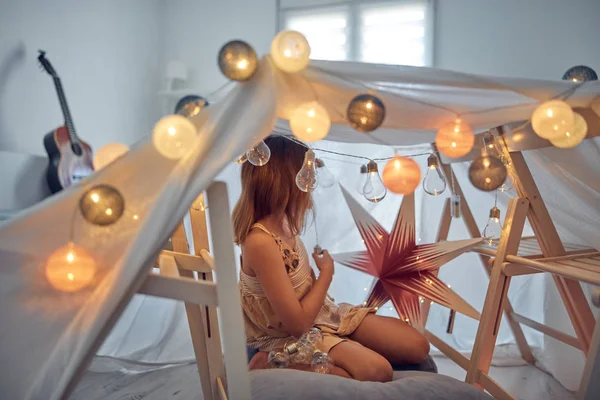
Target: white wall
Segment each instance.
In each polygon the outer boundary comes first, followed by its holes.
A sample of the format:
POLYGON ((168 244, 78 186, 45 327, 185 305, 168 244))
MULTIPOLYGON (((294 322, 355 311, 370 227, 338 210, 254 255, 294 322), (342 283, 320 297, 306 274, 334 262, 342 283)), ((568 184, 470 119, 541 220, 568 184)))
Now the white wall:
POLYGON ((162 50, 163 46, 162 21, 163 0, 99 1, 58 0, 0 0, 0 150, 11 150, 44 155, 42 138, 45 133, 61 125, 63 120, 51 78, 37 68, 37 49, 44 49, 62 79, 77 132, 83 140, 87 141, 96 149, 108 142, 116 141, 131 144, 149 131, 158 117, 158 80, 162 67, 162 50))
POLYGON ((227 82, 220 72, 217 65, 217 55, 222 45, 233 39, 241 39, 252 45, 259 57, 269 52, 270 44, 276 32, 276 0, 170 0, 166 9, 165 18, 166 45, 165 52, 165 62, 173 60, 182 62, 189 68, 190 76, 189 86, 200 94, 207 94, 227 82))
POLYGON ((588 65, 600 73, 600 54, 597 41, 600 36, 600 0, 505 0, 501 1, 485 0, 437 0, 436 5, 435 52, 435 67, 481 74, 548 79, 559 79, 569 67, 580 64, 588 65))

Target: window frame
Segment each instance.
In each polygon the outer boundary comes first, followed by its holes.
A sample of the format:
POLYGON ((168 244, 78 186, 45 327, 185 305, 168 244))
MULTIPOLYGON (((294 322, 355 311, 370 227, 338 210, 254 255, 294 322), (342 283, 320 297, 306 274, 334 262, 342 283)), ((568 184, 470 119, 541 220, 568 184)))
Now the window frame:
POLYGON ((340 1, 332 0, 329 1, 325 0, 314 4, 282 7, 281 0, 277 0, 276 33, 280 32, 285 27, 285 17, 287 12, 301 11, 316 11, 320 9, 325 10, 335 8, 348 8, 348 38, 349 42, 348 51, 348 61, 353 62, 360 62, 359 58, 360 54, 360 12, 361 6, 405 4, 414 4, 421 3, 425 5, 425 13, 424 26, 425 30, 424 43, 425 48, 424 59, 424 67, 434 67, 435 61, 435 0, 344 0, 340 1))

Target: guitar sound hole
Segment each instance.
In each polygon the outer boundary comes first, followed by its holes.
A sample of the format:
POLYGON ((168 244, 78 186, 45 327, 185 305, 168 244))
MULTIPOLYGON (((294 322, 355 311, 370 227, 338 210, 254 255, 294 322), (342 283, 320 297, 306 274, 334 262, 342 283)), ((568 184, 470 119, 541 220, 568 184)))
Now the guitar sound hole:
POLYGON ((73 143, 71 146, 72 149, 74 153, 78 156, 82 155, 82 150, 81 145, 77 143, 73 143))

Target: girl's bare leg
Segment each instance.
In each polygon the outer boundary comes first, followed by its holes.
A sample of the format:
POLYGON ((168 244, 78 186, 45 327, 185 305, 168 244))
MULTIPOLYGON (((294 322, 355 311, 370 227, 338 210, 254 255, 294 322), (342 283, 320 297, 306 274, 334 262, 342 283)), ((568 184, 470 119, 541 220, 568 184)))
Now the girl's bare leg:
POLYGON ((400 364, 404 363, 413 364, 418 364, 424 361, 428 355, 430 350, 430 346, 428 340, 417 330, 400 319, 369 314, 350 337, 353 340, 358 342, 381 355, 394 364, 400 364))
MULTIPOLYGON (((262 369, 268 369, 269 367, 267 362, 268 358, 268 352, 259 352, 253 357, 248 366, 249 370, 262 369)), ((351 378, 350 374, 345 370, 338 366, 334 366, 330 374, 347 378, 351 378)), ((288 367, 288 369, 293 369, 307 371, 312 372, 310 365, 293 364, 288 367)))
POLYGON ((391 380, 393 375, 393 371, 389 361, 376 352, 356 342, 346 341, 338 344, 329 351, 329 354, 333 359, 336 365, 347 371, 352 378, 361 381, 368 381, 387 382, 391 380))

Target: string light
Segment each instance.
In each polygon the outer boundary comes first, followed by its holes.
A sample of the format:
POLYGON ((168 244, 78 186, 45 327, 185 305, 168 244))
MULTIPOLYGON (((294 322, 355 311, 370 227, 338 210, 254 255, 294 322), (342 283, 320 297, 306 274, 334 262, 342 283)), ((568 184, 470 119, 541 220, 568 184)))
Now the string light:
POLYGON ((482 155, 473 161, 469 168, 469 178, 472 184, 477 188, 483 191, 493 191, 497 189, 506 181, 507 173, 506 167, 498 158, 487 155, 482 155))
POLYGON ((46 262, 45 269, 45 276, 51 286, 58 290, 65 292, 73 292, 81 290, 90 284, 93 280, 97 269, 95 259, 82 247, 78 246, 70 241, 66 246, 60 247, 53 251, 49 256, 46 262))
POLYGON ((313 151, 309 149, 305 154, 304 161, 302 167, 296 176, 296 184, 299 189, 305 192, 312 192, 317 186, 315 163, 315 155, 313 151))
POLYGON ((566 71, 562 78, 564 80, 569 80, 575 82, 584 82, 589 81, 598 80, 598 76, 595 71, 591 68, 583 65, 578 65, 580 66, 575 66, 566 71))
POLYGON ((244 41, 238 40, 233 40, 222 46, 218 55, 218 66, 224 76, 234 81, 245 81, 250 79, 255 73, 257 69, 258 62, 256 53, 252 47, 244 41))
POLYGON ((306 68, 311 60, 309 59, 311 50, 308 42, 304 35, 299 32, 290 30, 286 30, 278 33, 273 40, 271 44, 271 57, 276 66, 283 71, 290 73, 298 72, 306 68))
POLYGON ((330 129, 331 123, 329 115, 324 107, 316 101, 312 101, 310 102, 304 103, 297 107, 292 113, 289 120, 290 128, 293 134, 299 139, 305 142, 312 142, 324 139, 328 134, 330 129))
POLYGON ((431 154, 427 160, 428 167, 427 172, 423 181, 423 188, 426 193, 433 196, 437 196, 442 193, 443 193, 446 188, 446 180, 440 168, 438 159, 435 154, 431 154))
POLYGON ((116 222, 123 214, 125 207, 125 202, 123 197, 117 189, 109 185, 101 184, 93 187, 84 193, 79 202, 79 208, 84 218, 93 224, 103 226, 110 225, 116 222))
POLYGON ((268 146, 265 142, 261 140, 258 144, 254 146, 245 153, 246 158, 248 162, 255 166, 260 166, 258 167, 265 165, 269 161, 271 154, 270 148, 268 146))
POLYGON ((489 219, 482 233, 482 238, 483 236, 485 244, 491 245, 498 244, 501 235, 502 229, 500 223, 500 219, 501 213, 497 205, 497 193, 496 191, 494 205, 489 214, 489 219))
POLYGON ((385 118, 385 107, 382 101, 378 97, 368 94, 362 94, 353 98, 350 102, 347 111, 347 119, 351 126, 356 130, 364 133, 373 131, 381 126, 385 118))
POLYGON ((408 157, 396 156, 386 164, 383 173, 383 181, 387 189, 394 193, 406 195, 413 193, 416 188, 419 184, 421 178, 421 174, 419 166, 415 161, 408 157))
POLYGON ((180 159, 192 149, 197 137, 197 132, 195 126, 186 118, 180 115, 169 115, 159 120, 154 128, 152 137, 154 146, 159 153, 165 157, 171 159, 180 159))
POLYGON ((363 196, 369 201, 373 203, 377 203, 384 199, 387 193, 386 187, 381 179, 380 175, 379 175, 377 163, 372 160, 367 164, 367 176, 363 190, 363 196))
POLYGON ((186 95, 180 99, 177 103, 175 107, 175 114, 178 114, 188 118, 193 117, 200 113, 201 110, 209 105, 208 101, 204 98, 200 96, 196 95, 186 95))
POLYGON ((556 147, 561 148, 571 148, 575 147, 581 143, 585 138, 587 134, 588 128, 586 120, 578 113, 574 113, 574 126, 572 130, 565 132, 564 136, 558 137, 549 141, 556 147))
POLYGON ((566 102, 559 100, 551 100, 543 103, 534 110, 531 120, 532 128, 537 135, 548 140, 564 137, 567 132, 572 132, 574 125, 574 114, 572 109, 566 102))
POLYGON ((464 156, 470 152, 474 145, 475 137, 471 127, 459 118, 458 117, 455 121, 445 124, 437 131, 435 141, 437 148, 441 153, 450 158, 458 158, 464 156))

